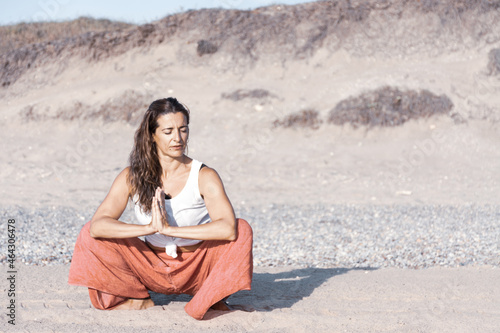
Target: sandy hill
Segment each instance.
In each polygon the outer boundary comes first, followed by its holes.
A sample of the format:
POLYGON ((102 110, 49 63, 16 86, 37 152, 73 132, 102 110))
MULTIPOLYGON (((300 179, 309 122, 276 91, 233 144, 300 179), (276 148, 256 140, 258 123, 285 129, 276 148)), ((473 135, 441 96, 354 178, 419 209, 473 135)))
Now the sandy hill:
POLYGON ((98 205, 118 172, 126 165, 135 127, 146 107, 155 99, 174 95, 191 109, 192 118, 189 154, 218 169, 235 205, 263 205, 269 203, 335 203, 498 203, 500 159, 499 141, 500 101, 500 4, 496 1, 321 1, 292 6, 276 5, 248 11, 215 9, 184 12, 141 26, 88 19, 66 22, 0 27, 1 137, 4 160, 0 172, 3 202, 7 205, 98 205))

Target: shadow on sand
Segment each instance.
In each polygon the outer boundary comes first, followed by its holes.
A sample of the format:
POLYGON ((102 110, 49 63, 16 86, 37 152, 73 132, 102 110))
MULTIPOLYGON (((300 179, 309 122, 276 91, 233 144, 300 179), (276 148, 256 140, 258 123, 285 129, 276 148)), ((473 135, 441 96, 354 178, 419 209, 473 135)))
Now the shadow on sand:
MULTIPOLYGON (((275 273, 254 273, 251 291, 240 291, 230 296, 228 302, 235 310, 252 311, 271 311, 276 309, 289 308, 298 302, 312 294, 314 290, 331 278, 340 275, 345 274, 352 270, 365 270, 369 271, 376 270, 376 268, 364 267, 366 268, 303 268, 288 270, 284 268, 283 272, 275 273)), ((187 302, 192 298, 188 295, 166 295, 150 292, 153 300, 157 305, 166 305, 172 301, 179 302, 187 302)), ((221 311, 209 311, 204 319, 212 319, 225 313, 221 311)))

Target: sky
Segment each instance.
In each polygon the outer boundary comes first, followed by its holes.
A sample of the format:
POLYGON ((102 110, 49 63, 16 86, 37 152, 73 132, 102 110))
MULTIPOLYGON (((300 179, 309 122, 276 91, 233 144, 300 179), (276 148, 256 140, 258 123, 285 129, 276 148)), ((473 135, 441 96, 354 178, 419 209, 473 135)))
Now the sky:
POLYGON ((211 8, 221 8, 250 9, 273 4, 295 4, 312 1, 298 0, 277 0, 273 1, 265 0, 203 0, 143 0, 139 1, 101 0, 24 0, 20 1, 6 0, 1 0, 0 25, 9 25, 24 22, 53 21, 62 21, 75 19, 82 16, 88 16, 98 19, 103 18, 137 24, 142 24, 163 18, 168 15, 192 9, 211 8))

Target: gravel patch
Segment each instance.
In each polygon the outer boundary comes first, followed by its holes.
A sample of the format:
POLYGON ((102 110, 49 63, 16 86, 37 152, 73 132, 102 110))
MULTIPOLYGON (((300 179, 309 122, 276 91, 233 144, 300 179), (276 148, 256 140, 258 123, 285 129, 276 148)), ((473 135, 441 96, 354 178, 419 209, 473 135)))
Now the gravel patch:
MULTIPOLYGON (((427 268, 435 266, 452 267, 475 265, 485 265, 500 266, 500 205, 486 205, 447 206, 399 205, 391 206, 375 205, 371 206, 353 205, 306 205, 302 206, 270 205, 265 207, 235 207, 238 216, 250 222, 254 231, 254 262, 256 266, 289 266, 326 268, 337 267, 373 267, 427 268)), ((70 262, 76 238, 83 224, 91 218, 95 208, 81 209, 55 207, 36 210, 18 207, 0 208, 0 215, 6 230, 0 236, 1 248, 0 263, 7 264, 7 219, 16 219, 16 264, 37 265, 66 264, 70 262)), ((125 221, 134 221, 132 210, 127 210, 121 218, 125 221)))

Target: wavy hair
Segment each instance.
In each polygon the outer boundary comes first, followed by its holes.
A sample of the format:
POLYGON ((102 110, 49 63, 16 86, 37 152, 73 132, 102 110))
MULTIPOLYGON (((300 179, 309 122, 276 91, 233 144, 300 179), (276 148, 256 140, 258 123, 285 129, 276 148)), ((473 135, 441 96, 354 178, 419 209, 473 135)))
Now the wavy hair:
POLYGON ((162 187, 161 174, 162 176, 162 168, 158 157, 156 145, 153 139, 154 134, 159 125, 156 119, 165 114, 182 112, 186 118, 189 125, 189 109, 174 98, 170 97, 168 98, 160 99, 153 102, 146 111, 139 127, 136 131, 134 139, 134 145, 129 157, 130 166, 127 180, 130 186, 130 191, 129 195, 132 200, 138 194, 138 202, 145 213, 151 213, 151 201, 154 196, 156 187, 162 187))

